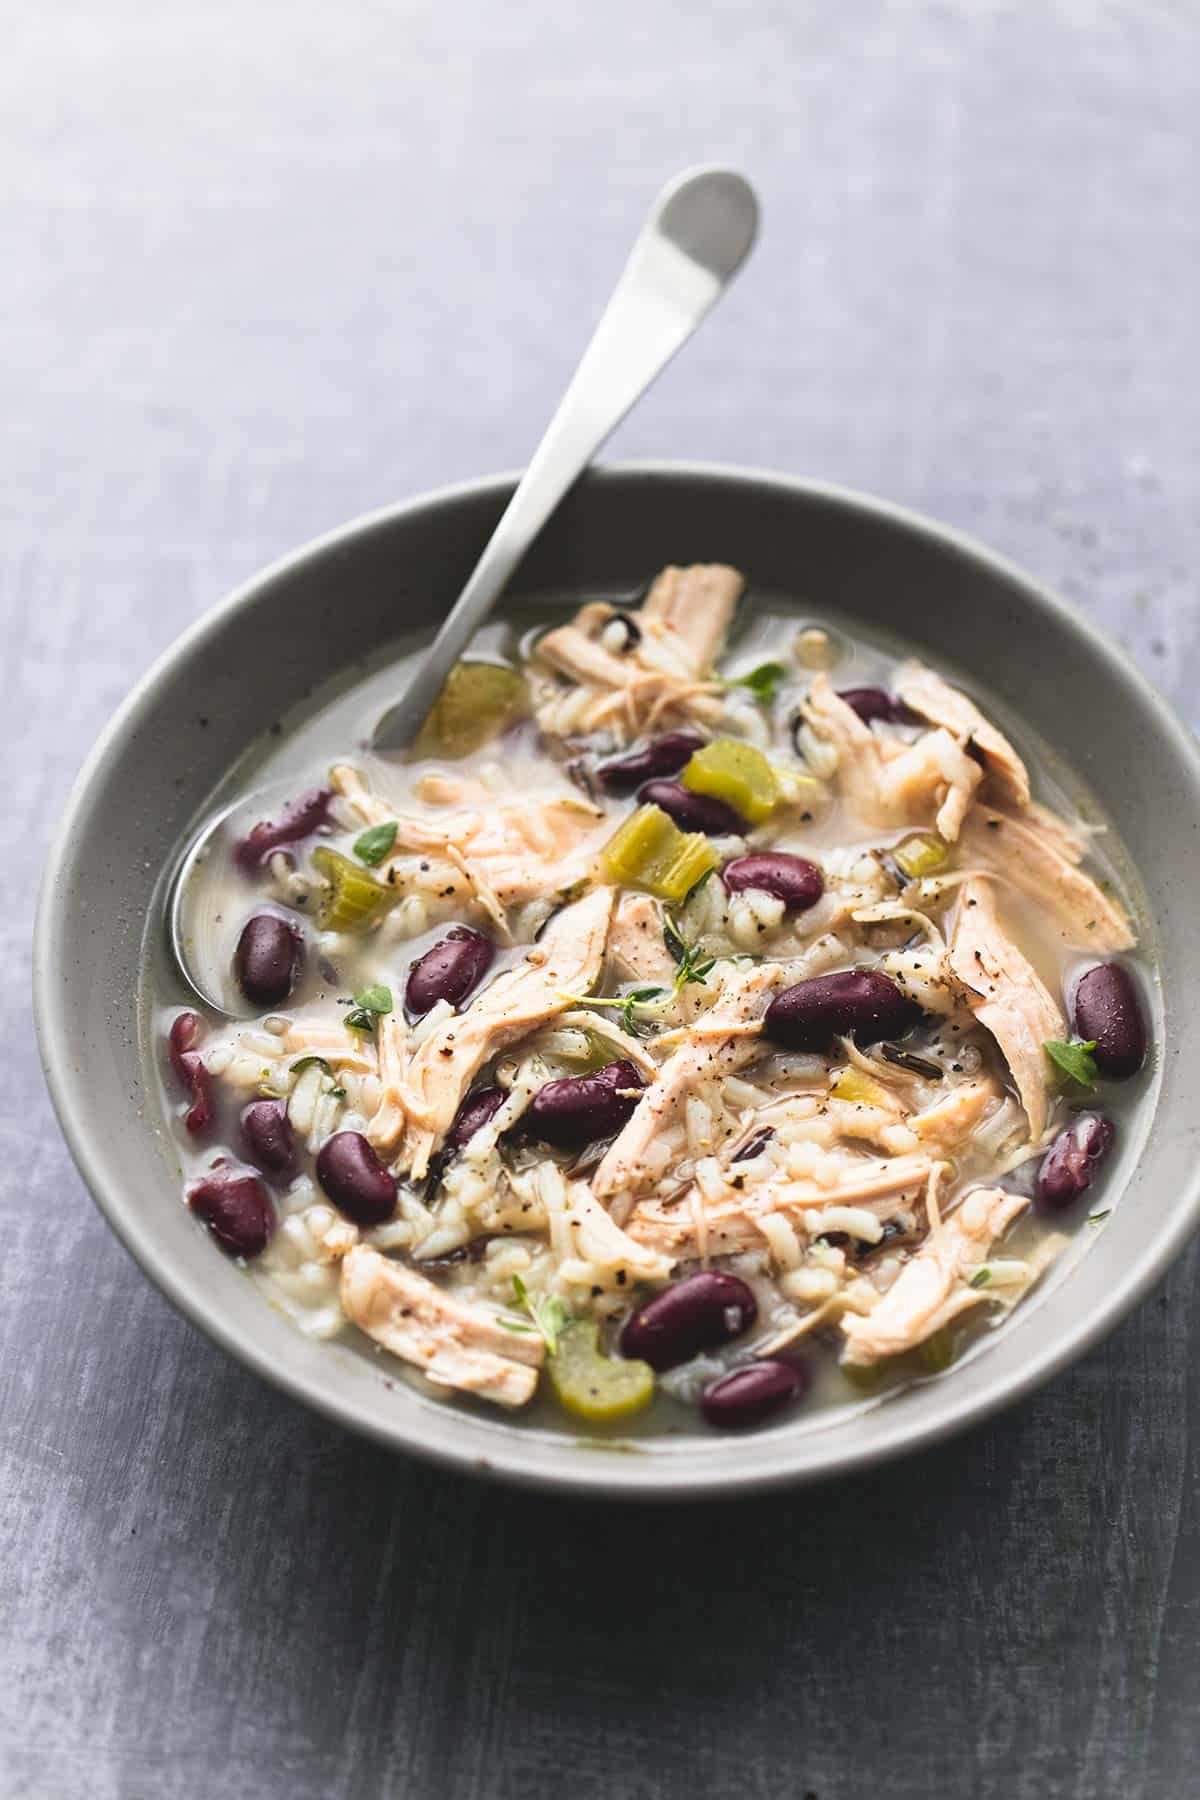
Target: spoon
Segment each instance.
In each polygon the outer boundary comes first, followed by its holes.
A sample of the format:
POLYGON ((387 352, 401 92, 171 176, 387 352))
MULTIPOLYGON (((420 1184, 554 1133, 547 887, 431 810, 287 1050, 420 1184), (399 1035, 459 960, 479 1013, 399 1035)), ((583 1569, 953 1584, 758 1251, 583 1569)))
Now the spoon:
MULTIPOLYGON (((653 204, 607 306, 541 442, 465 586, 400 698, 378 720, 369 745, 375 751, 398 751, 411 746, 443 686, 546 521, 607 438, 708 313, 750 252, 757 231, 758 205, 752 186, 739 173, 715 167, 684 171, 664 187, 653 204)), ((207 822, 185 852, 172 883, 167 910, 170 947, 180 971, 194 992, 216 1012, 231 1013, 198 968, 186 917, 197 879, 233 809, 228 807, 207 822)))

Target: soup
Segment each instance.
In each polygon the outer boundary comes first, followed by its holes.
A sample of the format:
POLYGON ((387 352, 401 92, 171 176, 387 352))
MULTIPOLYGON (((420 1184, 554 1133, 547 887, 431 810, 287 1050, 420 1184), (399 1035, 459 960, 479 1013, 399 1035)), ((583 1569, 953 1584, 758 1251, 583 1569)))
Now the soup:
MULTIPOLYGON (((360 1340, 437 1392, 600 1430, 742 1429, 944 1371, 1029 1294, 1085 1222, 1104 1216, 1103 1164, 1146 1052, 1132 912, 1103 836, 964 691, 930 667, 744 594, 736 570, 700 565, 662 571, 643 595, 563 606, 551 625, 491 627, 475 659, 458 665, 409 757, 323 752, 302 732, 294 756, 312 767, 268 818, 252 793, 194 879, 192 943, 233 1019, 155 993, 169 1113, 185 1162, 184 1199, 220 1247, 308 1334, 360 1340)), ((337 707, 342 744, 361 738, 390 682, 385 672, 337 707)))

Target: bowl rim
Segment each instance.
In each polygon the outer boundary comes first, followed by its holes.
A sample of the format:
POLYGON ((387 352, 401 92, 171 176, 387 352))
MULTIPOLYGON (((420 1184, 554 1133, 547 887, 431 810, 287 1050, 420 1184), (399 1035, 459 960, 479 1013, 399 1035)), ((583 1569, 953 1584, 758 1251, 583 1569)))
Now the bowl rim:
MULTIPOLYGON (((539 1469, 521 1432, 500 1435, 486 1458, 468 1445, 429 1443, 403 1416, 389 1421, 316 1390, 304 1374, 280 1364, 172 1269, 168 1254, 143 1237, 123 1203, 121 1183, 75 1126, 72 1090, 82 1077, 70 1060, 69 1002, 56 981, 53 944, 66 901, 64 876, 77 823, 86 812, 92 790, 152 704, 162 675, 218 634, 268 586, 380 527, 464 501, 504 501, 522 473, 509 471, 451 483, 355 517, 275 559, 205 611, 159 654, 106 723, 75 778, 48 851, 38 896, 32 955, 34 1018, 42 1069, 61 1129, 80 1176, 109 1226, 140 1268, 181 1315, 230 1355, 278 1390, 350 1430, 442 1467, 534 1490, 620 1499, 702 1499, 765 1492, 847 1476, 933 1446, 1019 1402, 1106 1337, 1154 1286, 1200 1224, 1200 1164, 1179 1194, 1163 1227, 1124 1268, 1101 1303, 1034 1353, 1017 1375, 999 1375, 970 1395, 947 1382, 942 1403, 926 1420, 879 1441, 841 1447, 827 1460, 794 1467, 783 1446, 774 1464, 739 1472, 714 1459, 712 1475, 687 1470, 682 1481, 669 1480, 671 1457, 642 1456, 607 1459, 580 1457, 577 1469, 539 1469)), ((966 533, 897 503, 839 484, 756 467, 691 460, 639 459, 595 465, 582 479, 589 486, 613 479, 686 480, 828 502, 847 513, 892 523, 993 573, 1021 590, 1033 606, 1055 617, 1110 669, 1140 707, 1155 715, 1182 770, 1200 795, 1200 745, 1168 702, 1109 637, 1060 594, 966 533)))

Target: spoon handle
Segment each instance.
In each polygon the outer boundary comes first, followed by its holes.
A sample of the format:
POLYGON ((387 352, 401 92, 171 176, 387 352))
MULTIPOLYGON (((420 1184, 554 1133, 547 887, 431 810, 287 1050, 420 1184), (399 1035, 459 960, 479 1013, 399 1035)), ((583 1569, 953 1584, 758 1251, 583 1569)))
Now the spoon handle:
POLYGON ((496 527, 478 563, 404 694, 381 718, 372 740, 376 749, 397 750, 411 745, 445 681, 545 522, 613 430, 708 313, 749 252, 757 230, 758 208, 753 189, 737 172, 708 168, 682 173, 658 194, 593 336, 533 458, 496 527))

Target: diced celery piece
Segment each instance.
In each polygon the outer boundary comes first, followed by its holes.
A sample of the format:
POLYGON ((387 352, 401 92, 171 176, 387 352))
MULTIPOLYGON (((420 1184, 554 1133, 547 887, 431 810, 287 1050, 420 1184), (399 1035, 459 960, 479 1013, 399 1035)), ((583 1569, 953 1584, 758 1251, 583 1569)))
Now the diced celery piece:
POLYGON ((937 832, 920 832, 906 839, 892 852, 894 860, 908 878, 914 880, 933 875, 943 869, 950 860, 950 846, 937 832))
POLYGON ((703 833, 681 834, 677 854, 671 864, 659 877, 655 891, 662 899, 681 904, 701 880, 719 866, 720 858, 707 837, 703 833))
POLYGON ((486 662, 460 662, 452 669, 416 740, 416 755, 458 759, 478 749, 514 719, 528 710, 528 695, 524 677, 514 668, 486 662))
POLYGON ((840 1362, 839 1367, 847 1382, 862 1393, 873 1393, 881 1387, 884 1377, 883 1367, 878 1362, 867 1364, 859 1364, 840 1362))
POLYGON ((546 1363, 550 1384, 562 1406, 575 1417, 597 1424, 621 1421, 645 1409, 654 1394, 654 1372, 647 1363, 602 1355, 598 1346, 598 1326, 594 1321, 576 1320, 566 1326, 559 1337, 555 1354, 546 1363))
POLYGON ((400 898, 398 891, 378 881, 359 865, 325 845, 319 845, 312 853, 312 863, 329 885, 318 909, 317 922, 322 930, 353 933, 366 931, 379 922, 400 898))
POLYGON ((639 886, 661 898, 681 902, 699 880, 719 863, 719 858, 703 833, 684 834, 659 807, 645 804, 624 821, 604 848, 603 859, 608 878, 618 884, 639 886))
POLYGON ((951 1366, 958 1358, 964 1347, 963 1333, 956 1325, 943 1325, 909 1352, 906 1358, 918 1373, 938 1373, 951 1366))
POLYGON ((776 807, 780 798, 779 784, 770 761, 762 751, 737 739, 717 738, 695 752, 682 772, 681 781, 691 791, 711 796, 726 802, 751 824, 762 823, 776 807))
POLYGON ((852 1103, 876 1106, 886 1106, 888 1098, 886 1091, 881 1084, 859 1069, 850 1067, 838 1071, 831 1081, 831 1091, 837 1099, 852 1103))

